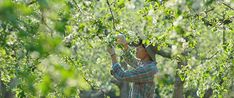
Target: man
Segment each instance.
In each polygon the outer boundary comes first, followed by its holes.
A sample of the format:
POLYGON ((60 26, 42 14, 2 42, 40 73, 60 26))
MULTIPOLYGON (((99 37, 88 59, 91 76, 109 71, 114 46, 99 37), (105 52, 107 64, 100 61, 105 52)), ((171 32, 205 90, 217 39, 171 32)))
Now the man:
POLYGON ((155 57, 156 51, 155 53, 156 48, 155 48, 151 45, 146 46, 140 42, 140 43, 136 45, 136 56, 139 60, 136 59, 131 53, 129 49, 128 43, 126 41, 125 37, 122 35, 118 35, 117 39, 117 43, 120 44, 124 45, 124 55, 123 55, 125 62, 133 68, 132 70, 126 70, 124 71, 121 67, 121 66, 117 61, 117 60, 114 47, 110 47, 107 49, 112 59, 112 68, 111 73, 116 79, 120 81, 133 82, 133 84, 130 91, 129 98, 154 98, 155 83, 154 82, 154 73, 155 75, 157 71, 155 57))

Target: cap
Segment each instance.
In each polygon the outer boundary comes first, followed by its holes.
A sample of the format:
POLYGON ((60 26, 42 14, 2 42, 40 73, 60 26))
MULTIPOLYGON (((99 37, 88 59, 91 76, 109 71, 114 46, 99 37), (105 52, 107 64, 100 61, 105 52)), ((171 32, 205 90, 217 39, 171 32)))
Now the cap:
POLYGON ((152 45, 153 44, 147 45, 143 44, 141 39, 140 38, 138 42, 131 42, 130 41, 129 46, 136 47, 140 45, 143 45, 149 55, 152 59, 152 60, 156 62, 155 56, 156 54, 157 47, 152 45))

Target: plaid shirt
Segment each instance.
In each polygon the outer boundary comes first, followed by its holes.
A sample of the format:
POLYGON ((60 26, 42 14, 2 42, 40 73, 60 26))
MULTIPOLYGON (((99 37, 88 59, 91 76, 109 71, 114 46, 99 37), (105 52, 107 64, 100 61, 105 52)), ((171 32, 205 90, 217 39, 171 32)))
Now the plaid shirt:
POLYGON ((131 53, 130 51, 126 51, 125 53, 124 51, 123 57, 126 63, 135 69, 129 70, 125 70, 125 72, 119 63, 116 63, 112 65, 112 69, 111 73, 117 80, 129 82, 133 82, 133 84, 129 93, 129 98, 154 98, 155 91, 154 74, 156 74, 157 71, 156 64, 155 62, 150 62, 146 63, 138 62, 135 58, 131 53))

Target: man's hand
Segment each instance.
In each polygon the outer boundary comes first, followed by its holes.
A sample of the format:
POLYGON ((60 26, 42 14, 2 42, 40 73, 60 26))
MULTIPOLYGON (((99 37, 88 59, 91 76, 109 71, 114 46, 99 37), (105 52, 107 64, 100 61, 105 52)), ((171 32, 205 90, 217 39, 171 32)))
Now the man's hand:
POLYGON ((122 34, 120 34, 116 36, 117 40, 117 44, 122 44, 123 45, 127 44, 127 42, 125 36, 122 34))
POLYGON ((113 46, 109 46, 108 45, 107 50, 110 55, 112 60, 112 64, 118 63, 117 62, 117 58, 115 52, 115 50, 113 46))
POLYGON ((124 50, 127 50, 128 48, 128 44, 124 35, 122 34, 120 34, 116 36, 117 40, 117 42, 116 43, 124 46, 124 50))
POLYGON ((108 46, 107 49, 108 53, 112 56, 113 55, 115 55, 115 50, 113 46, 108 46))

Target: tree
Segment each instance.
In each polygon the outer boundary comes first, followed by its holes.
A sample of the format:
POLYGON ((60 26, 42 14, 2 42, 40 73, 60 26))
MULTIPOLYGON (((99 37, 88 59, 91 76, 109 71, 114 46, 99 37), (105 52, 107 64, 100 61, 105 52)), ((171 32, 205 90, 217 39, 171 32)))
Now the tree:
MULTIPOLYGON (((127 94, 129 92, 119 94, 123 90, 122 86, 116 86, 113 82, 109 72, 110 68, 110 62, 109 57, 104 48, 109 44, 114 44, 114 40, 113 36, 120 33, 125 34, 128 42, 132 42, 137 41, 139 37, 145 37, 143 43, 156 45, 158 53, 156 57, 158 62, 159 72, 156 76, 155 80, 157 84, 157 93, 158 97, 172 97, 176 98, 180 97, 229 97, 233 91, 232 87, 233 83, 233 65, 234 61, 233 57, 234 47, 233 42, 234 36, 233 26, 234 12, 233 1, 229 0, 221 1, 223 0, 163 0, 99 0, 97 1, 91 0, 5 0, 0 2, 0 74, 1 78, 0 83, 1 92, 0 97, 4 96, 6 91, 17 97, 78 97, 86 92, 98 92, 105 97, 109 96, 114 97, 127 94)), ((120 46, 116 54, 120 54, 120 46)))

